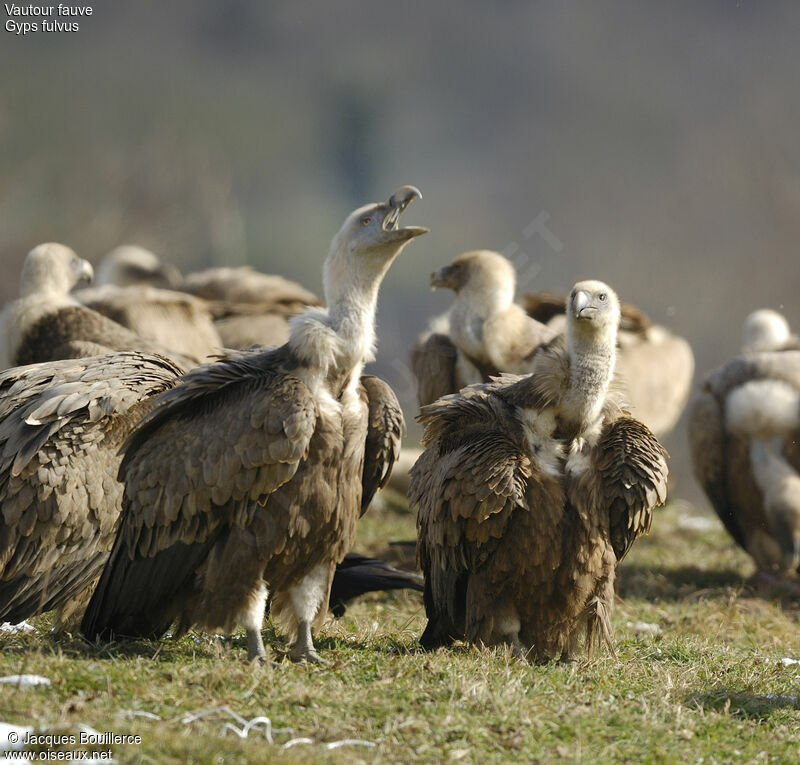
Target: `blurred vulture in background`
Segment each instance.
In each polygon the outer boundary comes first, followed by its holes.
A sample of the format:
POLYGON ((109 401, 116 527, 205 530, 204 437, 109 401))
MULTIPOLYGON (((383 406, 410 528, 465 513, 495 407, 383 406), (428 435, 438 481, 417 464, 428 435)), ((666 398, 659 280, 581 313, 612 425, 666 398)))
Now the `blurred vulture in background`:
POLYGON ((418 560, 425 576, 424 600, 429 622, 419 642, 429 649, 461 639, 488 646, 508 644, 517 655, 539 660, 575 658, 583 634, 589 651, 603 638, 610 645, 610 612, 613 605, 615 569, 637 537, 649 529, 654 507, 664 502, 668 474, 664 450, 646 426, 622 413, 612 386, 620 308, 615 292, 600 281, 576 283, 568 300, 566 334, 549 343, 533 359, 534 374, 523 377, 512 375, 464 389, 422 408, 425 451, 413 469, 409 497, 418 507, 418 560))
POLYGON ((100 313, 137 334, 144 339, 153 341, 171 350, 206 362, 221 351, 223 343, 216 329, 209 309, 205 302, 185 293, 146 286, 119 286, 108 284, 103 286, 84 288, 73 293, 82 304, 100 313))
POLYGON ((207 301, 216 323, 216 327, 226 347, 243 348, 258 344, 269 345, 281 345, 289 340, 289 318, 309 306, 321 306, 321 301, 315 294, 300 285, 281 276, 260 273, 247 266, 233 268, 225 267, 208 269, 186 275, 181 289, 207 301))
MULTIPOLYGON (((299 284, 281 276, 261 273, 248 266, 211 268, 191 273, 183 277, 175 267, 161 263, 157 255, 140 247, 124 246, 114 250, 103 259, 97 271, 105 278, 97 282, 102 285, 168 287, 194 297, 185 299, 194 314, 202 313, 203 332, 207 335, 206 346, 244 348, 256 345, 282 345, 289 339, 289 319, 308 306, 321 306, 319 297, 299 284), (206 330, 209 314, 215 325, 213 336, 206 330)), ((130 310, 124 305, 126 320, 121 322, 144 336, 153 336, 147 320, 144 325, 130 323, 130 310)), ((119 310, 91 304, 119 322, 119 310)), ((170 309, 172 313, 186 312, 186 307, 180 305, 170 309)), ((163 335, 154 338, 163 343, 163 335)), ((181 328, 185 322, 178 315, 181 328)), ((149 311, 159 310, 158 304, 149 311)))
POLYGON ((101 286, 140 287, 150 287, 164 289, 179 289, 183 277, 174 265, 164 263, 151 251, 135 245, 123 245, 112 250, 104 256, 97 268, 96 285, 101 286))
MULTIPOLYGON (((781 575, 799 573, 800 563, 800 351, 784 351, 746 353, 710 374, 693 398, 689 408, 689 437, 695 475, 724 525, 735 541, 751 555, 762 572, 781 575)), ((745 338, 751 343, 748 333, 754 322, 750 316, 745 324, 745 338)))
POLYGON ((456 293, 456 299, 447 313, 432 322, 429 331, 423 334, 411 353, 411 364, 417 383, 419 404, 425 406, 443 395, 456 392, 466 385, 489 381, 489 377, 504 372, 519 372, 529 363, 536 349, 556 336, 557 332, 527 315, 523 308, 514 302, 516 275, 512 263, 498 253, 486 250, 466 252, 456 257, 450 265, 431 275, 431 288, 450 288, 456 293))
POLYGON ((122 506, 123 487, 116 478, 121 459, 120 448, 141 416, 151 409, 154 396, 170 388, 181 371, 163 358, 136 353, 118 354, 20 367, 0 373, 0 621, 16 623, 49 609, 62 608, 64 620, 89 599, 84 593, 97 579, 112 547, 122 506))
MULTIPOLYGON (((534 369, 536 348, 565 330, 565 296, 548 293, 530 293, 522 296, 519 304, 513 303, 516 278, 513 265, 498 252, 474 251, 457 256, 451 264, 431 276, 432 287, 450 287, 456 294, 456 299, 446 315, 435 320, 412 351, 412 367, 418 386, 418 396, 421 406, 430 403, 440 396, 457 391, 466 384, 485 381, 498 372, 529 373, 534 369)), ((622 304, 616 370, 625 390, 627 402, 633 414, 660 437, 674 428, 689 396, 694 367, 693 355, 687 342, 651 322, 642 312, 630 305, 622 304)))
POLYGON ((4 368, 61 359, 78 358, 124 350, 157 353, 188 369, 197 363, 197 359, 175 352, 153 341, 144 339, 107 317, 81 304, 70 292, 76 286, 90 281, 93 274, 91 265, 78 257, 69 247, 55 243, 38 245, 26 257, 22 268, 20 297, 6 305, 0 317, 0 362, 4 368))
POLYGON ((743 324, 742 343, 744 352, 755 352, 793 350, 800 350, 800 338, 791 332, 788 322, 784 316, 778 312, 771 309, 760 309, 750 313, 743 324))
POLYGON ((272 598, 272 614, 298 636, 290 655, 297 660, 318 661, 310 628, 325 616, 334 571, 353 541, 356 522, 375 490, 387 480, 399 446, 403 420, 395 395, 383 381, 362 374, 363 364, 373 358, 375 339, 374 322, 379 286, 393 260, 410 240, 428 229, 399 226, 400 215, 419 193, 414 187, 402 187, 385 203, 368 205, 352 212, 334 238, 323 269, 327 309, 309 308, 293 320, 290 342, 279 348, 238 352, 188 373, 176 387, 162 396, 127 446, 120 474, 125 483, 125 514, 114 548, 81 626, 89 639, 117 635, 160 636, 176 621, 178 635, 193 625, 229 633, 237 622, 247 629, 249 658, 265 659, 261 630, 268 592, 272 598))

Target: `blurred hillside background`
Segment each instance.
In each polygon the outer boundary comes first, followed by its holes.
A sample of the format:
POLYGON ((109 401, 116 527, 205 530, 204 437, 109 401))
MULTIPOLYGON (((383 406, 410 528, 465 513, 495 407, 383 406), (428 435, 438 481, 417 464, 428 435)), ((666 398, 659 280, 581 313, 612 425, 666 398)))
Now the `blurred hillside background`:
MULTIPOLYGON (((0 51, 0 298, 16 297, 21 259, 39 241, 62 240, 95 263, 116 244, 137 242, 184 269, 245 264, 286 275, 320 292, 320 266, 332 235, 350 208, 385 198, 400 184, 417 184, 425 195, 407 214, 407 222, 428 225, 432 232, 406 250, 385 281, 379 311, 379 359, 374 369, 396 386, 410 420, 415 411, 413 387, 405 365, 409 346, 430 315, 445 310, 452 296, 429 291, 428 274, 465 249, 489 247, 511 255, 522 273, 519 289, 567 289, 578 277, 601 277, 651 316, 692 341, 699 376, 738 353, 742 319, 752 308, 779 308, 800 329, 800 140, 800 5, 792 1, 624 2, 581 3, 465 0, 440 3, 408 0, 398 5, 349 1, 149 0, 132 3, 99 2, 76 34, 3 35, 0 51)), ((701 497, 690 475, 683 427, 668 439, 680 496, 701 497)))

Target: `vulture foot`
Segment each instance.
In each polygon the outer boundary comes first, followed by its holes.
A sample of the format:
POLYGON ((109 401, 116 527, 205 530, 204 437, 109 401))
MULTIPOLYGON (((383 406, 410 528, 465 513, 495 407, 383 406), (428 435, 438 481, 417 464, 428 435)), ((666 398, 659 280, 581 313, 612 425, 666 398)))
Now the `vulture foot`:
POLYGON ((329 664, 329 662, 318 655, 318 653, 313 649, 306 651, 298 651, 296 647, 288 654, 291 660, 296 663, 309 663, 318 664, 324 666, 329 664))
POLYGON ((260 630, 247 630, 248 652, 248 660, 257 662, 261 664, 265 664, 267 660, 267 656, 260 630))
POLYGON ((324 665, 329 663, 320 657, 316 651, 312 639, 310 623, 302 620, 298 626, 298 634, 297 639, 292 649, 288 655, 293 662, 303 662, 324 665))

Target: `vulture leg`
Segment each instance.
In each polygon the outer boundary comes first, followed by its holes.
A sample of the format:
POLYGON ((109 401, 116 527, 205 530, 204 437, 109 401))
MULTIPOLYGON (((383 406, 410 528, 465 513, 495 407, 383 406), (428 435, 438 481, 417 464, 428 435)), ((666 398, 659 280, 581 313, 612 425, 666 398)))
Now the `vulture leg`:
POLYGON ((257 661, 262 664, 266 662, 267 658, 260 629, 253 629, 247 628, 248 661, 257 661))
POLYGON ((298 623, 297 639, 289 655, 292 661, 322 664, 328 663, 320 657, 316 651, 313 642, 310 621, 303 620, 298 623))
POLYGON ((239 615, 239 621, 246 628, 248 651, 248 660, 266 663, 267 657, 261 633, 268 593, 265 583, 261 581, 250 595, 248 607, 239 615))
POLYGON ((289 589, 290 601, 297 623, 297 639, 289 655, 293 662, 306 662, 322 664, 326 663, 317 653, 314 646, 311 631, 311 626, 321 607, 328 600, 331 580, 331 564, 323 563, 318 565, 305 576, 299 584, 289 589))

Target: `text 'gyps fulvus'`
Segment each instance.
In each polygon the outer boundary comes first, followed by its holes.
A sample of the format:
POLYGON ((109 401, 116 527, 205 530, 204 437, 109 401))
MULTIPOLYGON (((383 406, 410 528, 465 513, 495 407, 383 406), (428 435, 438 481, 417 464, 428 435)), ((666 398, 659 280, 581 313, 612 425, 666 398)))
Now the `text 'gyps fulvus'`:
POLYGON ((237 622, 247 629, 249 658, 265 657, 261 631, 268 588, 272 597, 272 613, 297 633, 292 658, 318 662, 311 635, 312 622, 324 616, 334 568, 352 543, 358 517, 378 485, 385 481, 398 448, 403 417, 391 388, 377 378, 360 375, 364 362, 372 359, 375 343, 374 322, 379 286, 392 261, 410 240, 428 229, 399 226, 399 216, 419 193, 414 187, 402 187, 386 203, 366 205, 352 213, 334 237, 323 270, 327 309, 311 307, 293 320, 290 342, 280 348, 237 353, 188 373, 170 395, 164 395, 130 443, 120 472, 126 485, 124 518, 110 559, 86 613, 82 629, 90 639, 112 635, 159 636, 176 620, 179 633, 192 625, 229 633, 237 622))
POLYGON ((647 428, 618 409, 611 391, 620 305, 613 291, 600 281, 576 283, 568 300, 566 339, 558 338, 536 353, 533 373, 526 377, 508 375, 446 397, 422 409, 425 451, 413 469, 409 497, 418 507, 418 560, 425 576, 425 605, 429 623, 420 641, 425 648, 446 645, 458 638, 489 646, 507 643, 518 654, 537 660, 574 657, 584 631, 589 649, 602 637, 609 638, 608 615, 613 605, 615 568, 636 538, 650 527, 653 508, 666 498, 667 469, 664 450, 647 428))

